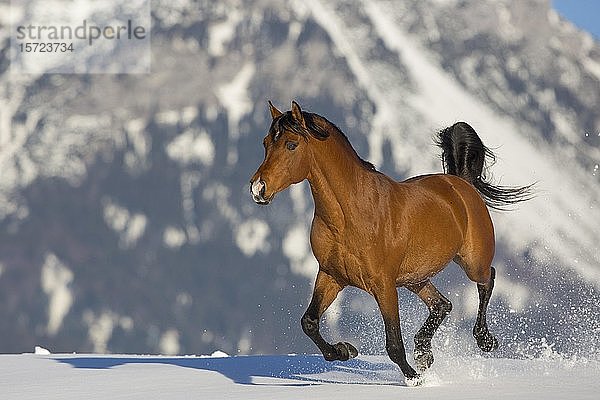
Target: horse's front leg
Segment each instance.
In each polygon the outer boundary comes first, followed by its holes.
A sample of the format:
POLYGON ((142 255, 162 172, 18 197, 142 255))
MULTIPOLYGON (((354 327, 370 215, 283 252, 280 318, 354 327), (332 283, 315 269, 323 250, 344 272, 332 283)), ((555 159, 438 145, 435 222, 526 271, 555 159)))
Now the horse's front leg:
POLYGON ((322 315, 335 299, 337 295, 343 288, 336 280, 321 270, 319 270, 316 280, 311 302, 306 312, 301 319, 302 328, 305 333, 318 347, 327 361, 331 361, 338 360, 345 361, 358 355, 357 349, 352 345, 345 342, 341 342, 334 345, 328 343, 321 335, 319 331, 319 322, 322 315))
POLYGON ((407 384, 416 385, 420 383, 418 380, 419 376, 413 368, 408 363, 406 359, 406 355, 401 332, 398 304, 398 294, 395 285, 390 283, 383 286, 373 293, 380 309, 384 321, 386 337, 386 350, 391 360, 398 365, 407 380, 407 384))

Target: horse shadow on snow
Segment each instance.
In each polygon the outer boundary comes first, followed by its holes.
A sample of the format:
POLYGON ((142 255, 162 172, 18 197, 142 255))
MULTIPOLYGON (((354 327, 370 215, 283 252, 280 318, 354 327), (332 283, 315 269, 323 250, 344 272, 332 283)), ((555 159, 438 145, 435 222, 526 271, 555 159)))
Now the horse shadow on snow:
POLYGON ((254 385, 253 378, 275 378, 289 380, 298 382, 283 382, 275 385, 294 386, 311 385, 325 383, 335 383, 381 385, 401 385, 400 372, 396 366, 388 363, 372 362, 358 358, 343 362, 329 362, 324 360, 322 356, 312 355, 269 355, 267 356, 241 356, 217 358, 213 357, 138 357, 116 356, 105 357, 99 356, 59 358, 53 359, 58 362, 68 364, 75 368, 86 369, 107 369, 128 364, 161 364, 217 372, 230 379, 237 384, 254 385))

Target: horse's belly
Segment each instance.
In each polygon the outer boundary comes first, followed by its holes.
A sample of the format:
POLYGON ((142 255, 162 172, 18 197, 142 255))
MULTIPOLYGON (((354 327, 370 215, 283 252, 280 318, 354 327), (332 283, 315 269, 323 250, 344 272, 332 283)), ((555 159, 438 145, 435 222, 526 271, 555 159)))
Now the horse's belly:
POLYGON ((397 277, 396 282, 398 286, 402 286, 419 283, 431 278, 445 268, 457 253, 459 247, 457 246, 442 251, 430 252, 427 251, 419 253, 408 254, 404 261, 401 265, 397 277))
POLYGON ((411 238, 408 242, 404 252, 404 256, 399 268, 396 281, 398 285, 419 283, 428 279, 440 272, 455 256, 463 244, 463 233, 454 221, 449 218, 440 218, 434 223, 423 225, 418 229, 411 232, 411 238))

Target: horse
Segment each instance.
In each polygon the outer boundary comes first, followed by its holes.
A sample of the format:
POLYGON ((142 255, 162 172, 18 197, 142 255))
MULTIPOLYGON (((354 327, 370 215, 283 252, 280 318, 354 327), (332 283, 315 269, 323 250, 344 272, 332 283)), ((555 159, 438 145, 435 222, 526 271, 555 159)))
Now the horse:
POLYGON ((320 318, 344 287, 354 286, 372 295, 377 303, 384 321, 387 353, 392 361, 399 366, 407 384, 420 385, 422 373, 432 365, 434 359, 431 344, 432 336, 452 309, 452 304, 429 280, 453 260, 463 269, 469 279, 477 284, 479 303, 477 318, 472 332, 479 348, 486 353, 498 348, 498 340, 490 333, 486 320, 486 312, 494 286, 495 270, 491 265, 495 250, 495 235, 488 208, 502 209, 530 198, 532 185, 520 187, 506 187, 492 184, 486 174, 488 163, 494 160, 494 154, 482 142, 473 128, 465 122, 459 122, 440 131, 436 143, 442 150, 442 162, 445 173, 416 176, 399 183, 379 171, 370 163, 360 158, 343 132, 323 116, 305 111, 293 100, 290 111, 282 113, 268 100, 272 121, 263 142, 265 153, 264 160, 250 180, 250 193, 255 203, 268 206, 277 194, 291 185, 308 180, 314 202, 314 214, 310 235, 311 247, 319 267, 310 304, 301 319, 302 328, 328 361, 347 360, 358 355, 356 347, 346 341, 331 345, 321 335, 319 329, 320 318), (414 360, 419 374, 408 363, 401 333, 397 287, 404 287, 417 295, 428 306, 429 316, 414 338, 414 360))

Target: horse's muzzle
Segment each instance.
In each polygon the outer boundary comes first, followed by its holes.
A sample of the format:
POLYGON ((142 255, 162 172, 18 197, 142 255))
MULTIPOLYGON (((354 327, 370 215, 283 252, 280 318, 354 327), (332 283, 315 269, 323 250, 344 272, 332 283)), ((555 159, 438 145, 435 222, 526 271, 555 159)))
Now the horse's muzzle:
POLYGON ((270 203, 270 199, 266 199, 265 197, 266 186, 265 182, 259 178, 250 183, 250 192, 254 201, 260 205, 267 205, 270 203))

